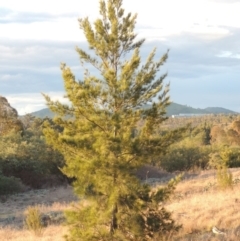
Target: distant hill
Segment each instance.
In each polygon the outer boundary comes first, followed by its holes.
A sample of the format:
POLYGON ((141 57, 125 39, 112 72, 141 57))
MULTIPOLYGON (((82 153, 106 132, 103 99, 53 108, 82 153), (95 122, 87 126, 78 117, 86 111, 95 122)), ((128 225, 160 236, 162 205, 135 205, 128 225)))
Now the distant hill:
POLYGON ((186 105, 176 104, 178 103, 172 103, 167 109, 167 115, 169 116, 173 115, 186 114, 236 114, 238 113, 231 110, 219 107, 208 107, 203 109, 197 108, 193 108, 186 105))
POLYGON ((45 109, 42 109, 38 111, 30 113, 32 115, 39 118, 43 118, 47 117, 52 118, 54 117, 54 113, 49 109, 47 108, 43 108, 45 109))
MULTIPOLYGON (((204 109, 197 108, 193 108, 186 105, 183 105, 175 103, 171 103, 169 107, 167 109, 167 116, 177 115, 182 114, 236 114, 238 113, 224 108, 218 107, 208 107, 204 109)), ((47 108, 34 112, 30 113, 34 116, 41 118, 47 117, 52 118, 54 117, 54 113, 53 113, 47 108)), ((148 106, 147 105, 142 108, 148 108, 148 106)))
POLYGON ((234 114, 238 113, 224 108, 218 107, 209 107, 207 108, 203 109, 209 112, 213 112, 217 114, 218 113, 227 113, 232 114, 230 113, 234 114))

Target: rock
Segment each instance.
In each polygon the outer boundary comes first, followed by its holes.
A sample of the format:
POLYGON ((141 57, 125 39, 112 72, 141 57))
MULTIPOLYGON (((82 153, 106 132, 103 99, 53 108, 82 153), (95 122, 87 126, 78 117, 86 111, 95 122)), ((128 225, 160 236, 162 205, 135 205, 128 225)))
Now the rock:
POLYGON ((52 224, 58 224, 58 225, 64 222, 65 221, 65 217, 63 213, 64 212, 56 211, 52 211, 45 214, 42 214, 41 217, 41 222, 44 227, 46 227, 52 224))
POLYGON ((23 126, 22 122, 18 119, 18 114, 16 110, 10 105, 5 97, 0 96, 0 135, 5 135, 12 131, 18 132, 23 130, 23 126))
POLYGON ((212 228, 212 232, 215 234, 226 235, 226 233, 220 230, 216 227, 215 226, 212 228))

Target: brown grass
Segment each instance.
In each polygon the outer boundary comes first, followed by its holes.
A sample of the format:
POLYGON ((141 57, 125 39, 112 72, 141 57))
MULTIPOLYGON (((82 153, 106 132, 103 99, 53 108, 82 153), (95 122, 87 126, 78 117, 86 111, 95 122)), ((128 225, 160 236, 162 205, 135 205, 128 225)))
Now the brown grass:
POLYGON ((9 197, 2 198, 2 202, 0 202, 0 241, 34 241, 32 240, 40 241, 59 241, 64 240, 63 235, 67 233, 67 228, 63 225, 57 225, 59 226, 51 225, 45 228, 44 228, 42 236, 37 236, 32 232, 28 230, 24 224, 24 220, 27 208, 33 206, 37 206, 41 213, 47 213, 51 211, 63 211, 71 207, 72 203, 77 200, 73 194, 72 187, 61 187, 57 188, 38 190, 33 190, 23 193, 9 196, 9 197))
MULTIPOLYGON (((182 228, 176 236, 169 238, 166 240, 183 241, 214 241, 218 240, 227 241, 240 241, 240 183, 236 183, 232 189, 223 190, 217 187, 216 175, 215 171, 208 171, 200 172, 196 173, 189 173, 185 174, 184 179, 177 187, 176 191, 172 198, 165 205, 167 209, 172 212, 173 216, 177 223, 182 224, 182 228), (227 234, 225 235, 214 235, 211 230, 214 225, 227 234)), ((0 221, 0 240, 5 241, 30 241, 34 240, 39 241, 59 241, 64 240, 63 235, 67 233, 67 227, 63 225, 55 226, 51 225, 44 229, 43 237, 38 237, 26 229, 23 225, 19 225, 20 219, 28 206, 38 205, 41 212, 45 213, 51 211, 63 211, 71 207, 71 203, 77 200, 70 187, 65 188, 61 188, 27 192, 23 194, 9 196, 6 201, 0 204, 0 220, 15 215, 15 222, 8 224, 0 221)), ((232 169, 233 179, 240 177, 240 169, 232 169)), ((166 180, 166 173, 164 173, 162 180, 158 180, 162 183, 166 180)))
MULTIPOLYGON (((216 179, 214 171, 210 171, 206 172, 203 172, 190 179, 186 179, 179 184, 176 190, 174 197, 166 204, 166 208, 171 211, 175 220, 179 223, 183 225, 183 227, 177 236, 172 239, 177 240, 236 240, 240 240, 240 184, 235 184, 232 189, 223 190, 217 186, 216 179), (217 236, 211 232, 213 226, 215 226, 226 233, 226 236, 217 236)), ((233 179, 237 179, 240 175, 240 169, 234 169, 230 171, 233 173, 233 179)))
POLYGON ((43 235, 39 237, 39 236, 34 235, 34 233, 29 231, 25 229, 17 230, 19 229, 8 228, 8 227, 0 229, 0 240, 3 241, 63 241, 64 239, 63 237, 65 233, 66 235, 67 229, 67 227, 61 226, 50 226, 45 229, 43 235))

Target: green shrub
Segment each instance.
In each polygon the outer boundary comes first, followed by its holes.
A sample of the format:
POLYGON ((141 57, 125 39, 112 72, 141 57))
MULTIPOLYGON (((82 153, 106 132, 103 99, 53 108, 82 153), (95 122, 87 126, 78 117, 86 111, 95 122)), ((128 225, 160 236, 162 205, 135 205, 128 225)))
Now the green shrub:
POLYGON ((195 168, 200 169, 204 169, 207 167, 208 161, 208 157, 210 150, 208 147, 173 147, 166 155, 161 158, 161 167, 167 171, 171 172, 176 171, 185 171, 195 169, 195 168))
POLYGON ((28 229, 32 231, 33 231, 36 236, 40 236, 44 233, 43 232, 44 227, 41 220, 41 214, 38 207, 36 206, 32 206, 34 207, 28 207, 26 211, 26 215, 25 224, 28 229))
POLYGON ((220 165, 220 166, 225 165, 230 168, 239 167, 240 167, 240 152, 239 148, 233 147, 219 147, 211 154, 210 155, 209 166, 213 168, 218 168, 216 167, 220 165))
POLYGON ((15 193, 20 192, 22 191, 24 187, 20 179, 13 177, 9 177, 3 176, 0 172, 0 195, 12 194, 15 193))
POLYGON ((224 189, 228 188, 232 188, 234 181, 233 183, 233 178, 231 173, 228 169, 229 162, 228 155, 229 151, 227 150, 225 150, 219 153, 216 152, 209 155, 210 159, 209 162, 209 166, 216 169, 217 171, 217 182, 220 188, 224 189))
POLYGON ((239 167, 240 167, 240 152, 239 147, 236 148, 232 147, 234 148, 229 148, 222 153, 223 158, 225 158, 227 163, 230 168, 239 167))
POLYGON ((49 181, 52 186, 52 180, 60 179, 54 183, 59 183, 64 180, 64 176, 61 172, 59 168, 63 167, 64 162, 62 156, 47 145, 44 138, 38 134, 31 132, 32 135, 29 134, 22 136, 19 134, 13 134, 5 136, 0 136, 0 146, 2 147, 0 151, 0 170, 2 170, 3 175, 7 177, 13 176, 21 179, 22 183, 33 188, 40 188, 43 186, 47 186, 49 181))

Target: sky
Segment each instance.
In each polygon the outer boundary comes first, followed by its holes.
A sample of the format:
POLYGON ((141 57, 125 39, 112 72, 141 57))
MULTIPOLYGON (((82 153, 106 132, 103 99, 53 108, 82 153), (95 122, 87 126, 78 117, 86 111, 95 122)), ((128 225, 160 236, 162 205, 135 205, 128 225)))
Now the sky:
MULTIPOLYGON (((216 107, 221 107, 240 112, 240 0, 143 0, 139 1, 133 0, 123 0, 123 6, 126 12, 138 13, 137 23, 135 30, 139 38, 146 39, 141 51, 143 62, 153 48, 157 47, 157 57, 161 57, 169 48, 169 57, 161 72, 163 74, 167 71, 168 75, 165 83, 170 82, 170 97, 173 102, 197 108, 216 107)), ((46 108, 45 101, 41 93, 48 94, 53 100, 67 101, 63 98, 64 94, 63 80, 61 76, 60 63, 65 62, 81 80, 82 71, 78 57, 75 50, 76 46, 87 50, 88 46, 83 34, 79 28, 78 19, 88 16, 91 22, 98 18, 99 0, 37 0, 33 1, 27 0, 0 0, 0 95, 6 97, 11 105, 16 109, 20 115, 46 108)))

